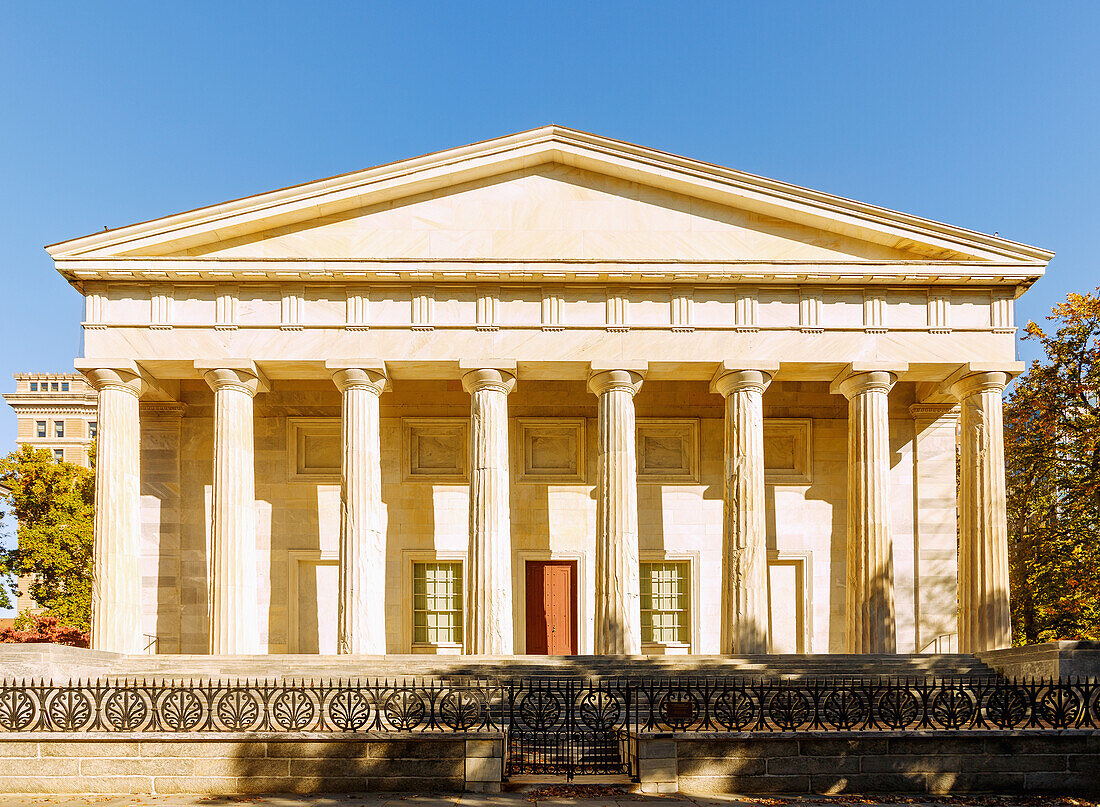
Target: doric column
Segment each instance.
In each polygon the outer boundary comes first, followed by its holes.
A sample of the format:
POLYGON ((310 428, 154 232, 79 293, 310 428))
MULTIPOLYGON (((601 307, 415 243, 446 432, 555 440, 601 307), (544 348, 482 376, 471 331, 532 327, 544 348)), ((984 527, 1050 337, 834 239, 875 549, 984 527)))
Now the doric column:
POLYGON ((771 380, 771 374, 757 369, 736 370, 722 367, 710 387, 725 398, 724 483, 724 518, 722 652, 748 654, 768 652, 768 594, 762 396, 771 380))
POLYGON ((959 652, 970 653, 1011 647, 1012 631, 1009 597, 1009 576, 1002 395, 1009 377, 1005 371, 971 372, 952 384, 950 389, 961 405, 960 440, 960 480, 958 504, 960 522, 958 595, 959 613, 959 652))
POLYGON ((106 367, 93 367, 82 361, 77 364, 89 382, 98 392, 98 432, 96 450, 93 571, 92 585, 91 645, 93 649, 132 654, 143 653, 140 497, 139 400, 143 386, 136 364, 128 362, 106 367))
POLYGON ((639 654, 641 650, 639 582, 637 470, 636 465, 636 430, 633 398, 642 385, 643 373, 637 370, 621 369, 605 370, 594 368, 588 382, 589 389, 598 396, 597 499, 596 571, 594 652, 598 654, 639 654))
POLYGON ((252 362, 227 360, 220 363, 195 363, 214 392, 214 458, 212 500, 209 615, 210 619, 210 653, 215 654, 243 655, 260 653, 257 584, 253 398, 258 391, 266 390, 265 379, 252 362))
POLYGON ((381 465, 379 398, 386 384, 385 366, 380 363, 359 363, 327 362, 326 366, 333 371, 333 380, 342 393, 342 443, 341 522, 339 554, 338 653, 383 655, 386 651, 385 599, 386 589, 386 528, 381 499, 381 465))
POLYGON ((510 489, 507 397, 516 382, 514 364, 512 369, 488 368, 469 369, 462 377, 463 388, 471 395, 471 464, 469 510, 469 539, 464 652, 471 654, 510 655, 513 651, 511 536, 509 503, 510 489))
POLYGON ((850 368, 833 382, 832 391, 842 393, 849 401, 847 516, 847 644, 849 653, 896 653, 896 632, 894 606, 892 542, 889 527, 889 439, 888 394, 897 378, 896 374, 885 370, 854 371, 850 368))

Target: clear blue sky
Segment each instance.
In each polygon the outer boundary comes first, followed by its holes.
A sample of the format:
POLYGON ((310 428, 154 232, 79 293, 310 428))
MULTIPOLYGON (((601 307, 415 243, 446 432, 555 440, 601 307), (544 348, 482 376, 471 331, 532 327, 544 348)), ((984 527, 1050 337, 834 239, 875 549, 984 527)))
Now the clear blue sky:
MULTIPOLYGON (((0 27, 0 387, 10 391, 12 371, 70 369, 80 346, 80 296, 57 276, 42 245, 102 229, 555 122, 1057 250, 1047 277, 1019 302, 1020 319, 1042 317, 1066 292, 1100 285, 1095 249, 1100 181, 1100 3, 582 2, 418 3, 10 2, 0 27)), ((0 447, 14 442, 14 415, 1 407, 0 447)))

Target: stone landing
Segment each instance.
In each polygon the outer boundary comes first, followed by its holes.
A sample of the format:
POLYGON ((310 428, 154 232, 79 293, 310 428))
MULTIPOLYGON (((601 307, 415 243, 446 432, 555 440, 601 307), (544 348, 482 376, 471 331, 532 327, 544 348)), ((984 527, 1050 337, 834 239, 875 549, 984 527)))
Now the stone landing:
POLYGON ((869 655, 581 656, 499 656, 351 655, 333 656, 301 655, 225 656, 197 655, 125 655, 46 644, 40 645, 0 645, 0 678, 15 679, 23 678, 63 680, 107 677, 240 679, 419 678, 514 678, 532 676, 593 677, 733 677, 764 678, 943 677, 996 675, 995 669, 976 656, 964 654, 920 655, 869 655))

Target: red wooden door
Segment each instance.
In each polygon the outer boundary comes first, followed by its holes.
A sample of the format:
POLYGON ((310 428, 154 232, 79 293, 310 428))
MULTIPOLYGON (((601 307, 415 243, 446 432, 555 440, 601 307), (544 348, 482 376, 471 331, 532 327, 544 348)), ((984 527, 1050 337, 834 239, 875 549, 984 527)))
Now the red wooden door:
POLYGON ((564 655, 577 654, 577 626, 575 608, 577 590, 575 561, 528 561, 526 567, 526 653, 531 654, 564 655))

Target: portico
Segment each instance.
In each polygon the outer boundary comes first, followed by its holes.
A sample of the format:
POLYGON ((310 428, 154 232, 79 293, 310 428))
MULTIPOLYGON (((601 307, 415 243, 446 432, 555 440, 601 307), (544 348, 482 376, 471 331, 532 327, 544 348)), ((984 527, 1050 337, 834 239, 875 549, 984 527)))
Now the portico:
POLYGON ((1012 300, 1043 272, 1049 252, 580 133, 553 127, 55 245, 56 266, 86 295, 84 374, 100 396, 93 645, 138 654, 154 639, 159 652, 520 653, 539 630, 571 630, 579 653, 907 652, 990 649, 1010 645, 1000 392, 1015 372, 1012 300), (959 550, 956 556, 955 437, 960 416, 959 550), (530 583, 552 561, 560 576, 530 583))

